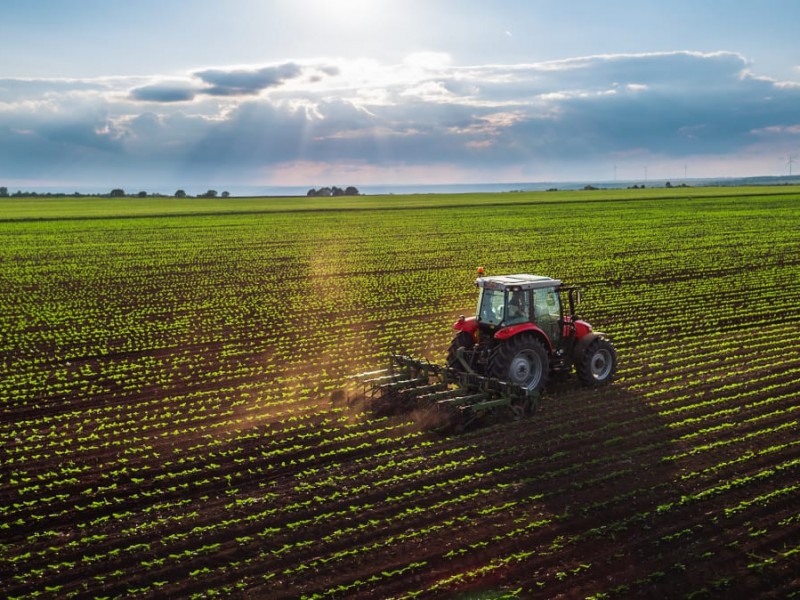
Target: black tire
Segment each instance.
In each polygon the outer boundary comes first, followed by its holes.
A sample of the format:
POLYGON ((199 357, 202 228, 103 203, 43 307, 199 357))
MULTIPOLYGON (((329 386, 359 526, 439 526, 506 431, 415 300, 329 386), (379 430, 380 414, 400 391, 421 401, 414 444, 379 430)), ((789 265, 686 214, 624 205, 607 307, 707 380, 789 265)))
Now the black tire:
POLYGON ((487 371, 490 376, 497 379, 522 386, 530 391, 541 391, 546 385, 549 372, 549 356, 543 342, 531 335, 521 334, 507 340, 495 349, 490 357, 487 371))
POLYGON ((474 340, 472 335, 468 332, 460 331, 453 339, 448 350, 447 357, 447 366, 461 372, 465 372, 466 370, 463 364, 458 359, 457 354, 459 349, 463 347, 465 351, 471 350, 474 345, 474 340))
POLYGON ((576 372, 582 384, 589 386, 598 386, 607 384, 613 379, 617 365, 617 359, 615 347, 609 340, 602 338, 596 338, 588 347, 576 363, 576 372))

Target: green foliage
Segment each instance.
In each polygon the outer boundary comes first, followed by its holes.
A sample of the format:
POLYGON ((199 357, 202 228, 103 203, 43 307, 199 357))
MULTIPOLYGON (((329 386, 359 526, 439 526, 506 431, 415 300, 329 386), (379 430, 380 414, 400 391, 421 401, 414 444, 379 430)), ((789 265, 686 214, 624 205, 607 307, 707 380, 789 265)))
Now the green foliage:
POLYGON ((758 577, 779 582, 795 563, 798 498, 797 420, 800 367, 797 345, 800 197, 787 189, 638 190, 438 196, 263 199, 5 199, 0 217, 0 345, 3 464, 0 561, 9 565, 0 596, 77 595, 93 594, 230 595, 234 588, 255 597, 444 596, 478 590, 476 597, 684 595, 721 589, 744 598, 758 577), (613 338, 621 355, 618 380, 600 391, 563 382, 542 399, 542 412, 527 420, 446 439, 419 429, 410 418, 372 418, 361 404, 336 395, 354 372, 378 368, 388 350, 402 349, 437 360, 443 358, 455 318, 474 309, 474 268, 482 264, 492 273, 527 272, 553 276, 584 287, 583 316, 613 338))

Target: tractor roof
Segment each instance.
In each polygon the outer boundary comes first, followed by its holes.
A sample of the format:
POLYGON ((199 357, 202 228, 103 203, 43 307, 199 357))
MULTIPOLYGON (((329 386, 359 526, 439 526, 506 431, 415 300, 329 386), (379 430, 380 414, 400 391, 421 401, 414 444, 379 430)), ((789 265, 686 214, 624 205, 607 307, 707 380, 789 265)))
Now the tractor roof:
POLYGON ((513 275, 481 277, 476 279, 476 286, 484 288, 505 290, 534 289, 556 287, 561 285, 561 281, 547 277, 527 274, 517 274, 513 275))

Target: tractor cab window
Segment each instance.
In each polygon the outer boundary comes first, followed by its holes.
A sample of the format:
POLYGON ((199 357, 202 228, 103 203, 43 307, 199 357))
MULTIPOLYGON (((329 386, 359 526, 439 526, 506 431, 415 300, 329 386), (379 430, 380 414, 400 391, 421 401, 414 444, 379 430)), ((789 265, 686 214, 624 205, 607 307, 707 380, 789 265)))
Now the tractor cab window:
POLYGON ((561 327, 559 322, 561 318, 561 309, 559 297, 554 288, 544 288, 534 290, 534 304, 535 322, 550 338, 553 343, 556 343, 560 337, 561 331, 561 327))
POLYGON ((530 321, 530 291, 526 290, 508 291, 508 304, 506 314, 506 324, 511 325, 523 323, 530 321))
POLYGON ((479 297, 478 318, 479 322, 494 325, 498 325, 503 321, 504 313, 505 295, 502 290, 483 288, 479 297))

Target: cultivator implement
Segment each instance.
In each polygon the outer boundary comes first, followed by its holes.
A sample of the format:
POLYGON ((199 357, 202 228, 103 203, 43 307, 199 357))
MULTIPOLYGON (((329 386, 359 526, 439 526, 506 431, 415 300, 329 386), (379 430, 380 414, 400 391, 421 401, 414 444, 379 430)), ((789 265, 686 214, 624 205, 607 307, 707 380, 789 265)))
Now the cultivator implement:
POLYGON ((399 354, 393 354, 387 368, 357 375, 353 377, 362 387, 360 393, 375 416, 383 416, 417 411, 421 411, 434 428, 452 428, 458 430, 465 428, 477 420, 492 416, 515 420, 533 412, 538 404, 538 393, 514 384, 399 354))

